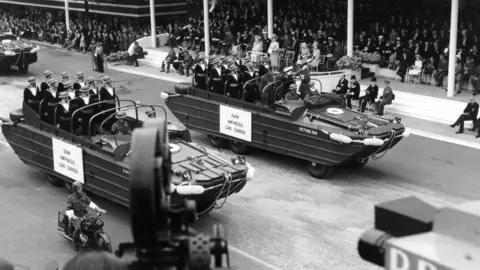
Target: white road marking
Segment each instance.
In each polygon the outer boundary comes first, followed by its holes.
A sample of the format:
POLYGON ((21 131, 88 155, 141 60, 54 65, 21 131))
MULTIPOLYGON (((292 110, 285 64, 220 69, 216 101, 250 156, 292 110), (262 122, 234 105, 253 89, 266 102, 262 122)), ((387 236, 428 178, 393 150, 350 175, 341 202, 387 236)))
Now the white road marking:
POLYGON ((480 150, 480 141, 479 139, 479 143, 469 141, 451 137, 428 132, 420 130, 408 128, 406 129, 412 134, 423 137, 431 139, 445 142, 462 146, 476 149, 480 150))
POLYGON ((255 262, 269 269, 274 270, 282 270, 282 269, 275 266, 258 258, 243 251, 231 245, 228 245, 228 249, 238 254, 255 262))

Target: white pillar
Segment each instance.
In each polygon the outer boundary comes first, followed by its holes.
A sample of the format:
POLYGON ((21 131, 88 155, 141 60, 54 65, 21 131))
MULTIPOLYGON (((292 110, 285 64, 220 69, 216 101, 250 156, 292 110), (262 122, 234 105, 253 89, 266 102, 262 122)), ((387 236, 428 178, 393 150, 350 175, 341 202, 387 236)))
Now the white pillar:
POLYGON ((69 20, 70 22, 69 13, 69 5, 68 1, 70 0, 64 0, 65 8, 65 12, 66 28, 67 30, 71 30, 70 29, 69 20))
POLYGON ((268 31, 268 37, 271 38, 271 37, 274 33, 273 32, 273 0, 267 0, 267 13, 268 31))
POLYGON ((352 57, 353 55, 353 50, 354 30, 354 0, 348 0, 348 4, 347 21, 347 56, 352 57))
POLYGON ((151 40, 152 48, 156 48, 156 28, 155 9, 155 0, 150 0, 150 9, 151 27, 151 40))
POLYGON ((455 72, 456 60, 457 38, 458 22, 458 18, 459 0, 452 0, 451 13, 450 36, 449 59, 448 78, 447 97, 453 97, 455 89, 455 72))
POLYGON ((209 32, 209 9, 208 0, 203 0, 204 21, 204 37, 205 51, 205 55, 204 59, 208 61, 209 62, 210 41, 209 32))

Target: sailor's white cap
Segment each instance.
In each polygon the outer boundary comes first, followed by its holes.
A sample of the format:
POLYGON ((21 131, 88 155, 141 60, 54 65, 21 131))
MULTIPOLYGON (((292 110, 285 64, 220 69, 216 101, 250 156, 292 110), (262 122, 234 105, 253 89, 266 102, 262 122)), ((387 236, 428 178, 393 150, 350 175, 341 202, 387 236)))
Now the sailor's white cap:
POLYGON ((293 70, 293 67, 291 66, 287 67, 285 67, 284 70, 284 72, 288 72, 293 70))

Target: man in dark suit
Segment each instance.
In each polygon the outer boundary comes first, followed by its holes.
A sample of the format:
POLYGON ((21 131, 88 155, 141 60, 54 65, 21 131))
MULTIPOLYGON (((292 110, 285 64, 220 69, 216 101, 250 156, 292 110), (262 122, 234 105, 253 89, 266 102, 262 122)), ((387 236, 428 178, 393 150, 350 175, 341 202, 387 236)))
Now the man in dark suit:
POLYGON ((472 121, 476 121, 478 115, 479 105, 475 100, 475 96, 471 96, 473 97, 470 97, 469 102, 463 112, 454 124, 450 125, 453 128, 459 125, 459 129, 456 133, 458 134, 463 133, 464 129, 464 122, 467 121, 471 120, 472 121))
POLYGON ((420 55, 421 55, 423 59, 430 59, 430 57, 432 57, 434 53, 433 50, 431 43, 429 41, 425 41, 422 49, 420 55))
POLYGON ((346 80, 346 76, 344 73, 339 80, 336 86, 336 90, 335 88, 332 92, 336 93, 338 95, 342 95, 346 94, 348 87, 348 81, 346 80))
POLYGON ((356 77, 357 76, 353 75, 351 77, 350 83, 348 86, 348 91, 346 96, 347 104, 347 108, 352 109, 351 100, 358 100, 359 98, 360 90, 360 86, 358 82, 356 81, 356 77))
POLYGON ((375 100, 375 104, 376 114, 380 116, 384 115, 384 107, 387 105, 392 104, 392 100, 394 99, 394 95, 392 90, 390 86, 390 81, 386 80, 385 83, 385 87, 384 87, 382 96, 375 100))

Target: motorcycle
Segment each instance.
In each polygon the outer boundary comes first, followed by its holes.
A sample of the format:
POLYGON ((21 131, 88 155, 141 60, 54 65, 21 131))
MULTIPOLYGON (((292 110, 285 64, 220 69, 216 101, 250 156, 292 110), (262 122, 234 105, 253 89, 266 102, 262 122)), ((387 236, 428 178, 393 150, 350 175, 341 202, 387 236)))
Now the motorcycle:
MULTIPOLYGON (((79 238, 79 246, 83 248, 104 251, 112 253, 112 246, 110 237, 103 231, 104 222, 100 219, 101 213, 97 212, 96 217, 85 217, 80 219, 80 224, 81 232, 79 238)), ((61 236, 73 243, 73 233, 75 228, 72 223, 69 219, 67 215, 65 210, 58 212, 58 226, 57 230, 61 236)))

